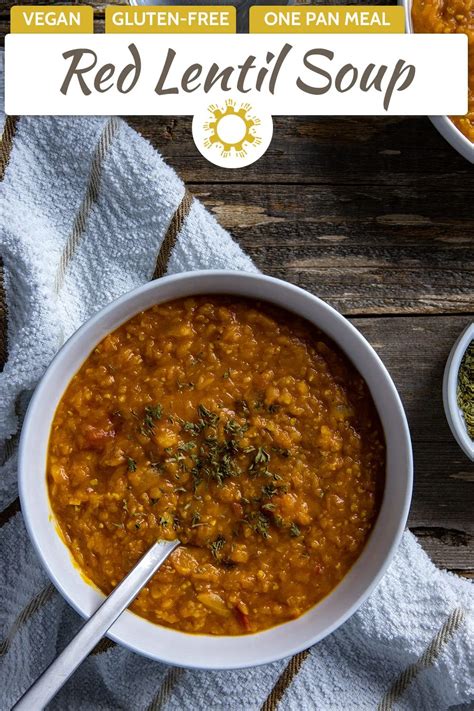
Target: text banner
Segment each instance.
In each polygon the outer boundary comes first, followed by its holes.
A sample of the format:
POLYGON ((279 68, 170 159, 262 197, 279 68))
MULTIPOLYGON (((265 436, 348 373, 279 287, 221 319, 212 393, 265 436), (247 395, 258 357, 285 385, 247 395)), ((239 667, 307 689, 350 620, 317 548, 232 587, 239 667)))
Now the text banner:
POLYGON ((313 5, 304 7, 292 6, 287 7, 277 6, 254 6, 249 9, 249 32, 254 33, 377 33, 403 33, 405 28, 405 12, 403 6, 322 6, 313 5))
POLYGON ((106 27, 106 33, 164 33, 168 32, 177 33, 202 33, 206 34, 221 33, 236 33, 236 10, 234 6, 190 6, 183 7, 171 6, 119 7, 106 7, 105 13, 106 27))
POLYGON ((198 107, 222 94, 235 100, 259 100, 271 115, 407 115, 465 114, 467 110, 467 37, 463 35, 361 35, 236 35, 230 39, 225 35, 104 35, 31 35, 11 34, 6 37, 6 112, 16 115, 192 115, 198 107))

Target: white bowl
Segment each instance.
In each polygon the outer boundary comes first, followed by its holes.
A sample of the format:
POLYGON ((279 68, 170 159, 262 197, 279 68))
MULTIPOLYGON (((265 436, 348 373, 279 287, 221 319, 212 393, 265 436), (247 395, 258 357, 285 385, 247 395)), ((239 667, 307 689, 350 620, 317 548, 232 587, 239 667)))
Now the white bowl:
MULTIPOLYGON (((474 164, 474 145, 452 122, 447 116, 431 116, 429 118, 438 131, 449 144, 459 153, 470 162, 474 164)), ((404 7, 405 11, 405 22, 406 32, 410 33, 414 33, 411 13, 412 4, 412 0, 398 0, 398 3, 404 7)))
POLYGON ((49 503, 46 480, 46 461, 50 427, 58 403, 69 382, 91 351, 102 338, 137 313, 157 303, 196 294, 226 293, 265 300, 296 313, 316 325, 335 341, 352 361, 369 386, 383 425, 387 447, 386 482, 381 509, 373 531, 361 555, 344 579, 329 596, 298 619, 250 636, 217 636, 191 635, 156 625, 128 611, 111 627, 109 637, 121 644, 148 657, 179 666, 212 669, 240 668, 271 662, 307 648, 330 634, 354 613, 378 583, 392 559, 405 527, 412 491, 412 455, 409 431, 403 407, 393 382, 377 354, 363 337, 345 318, 324 302, 297 287, 273 278, 240 272, 204 271, 167 277, 149 283, 119 298, 83 325, 68 341, 53 360, 33 396, 25 420, 21 437, 19 457, 19 482, 22 510, 30 537, 49 576, 61 593, 82 616, 88 617, 95 611, 103 597, 99 591, 85 582, 60 536, 49 503))
POLYGON ((457 390, 458 374, 462 359, 471 341, 474 340, 474 321, 463 331, 453 346, 447 361, 445 368, 443 380, 443 401, 446 417, 451 430, 460 447, 469 458, 474 462, 474 443, 468 434, 465 422, 461 411, 457 403, 457 390))

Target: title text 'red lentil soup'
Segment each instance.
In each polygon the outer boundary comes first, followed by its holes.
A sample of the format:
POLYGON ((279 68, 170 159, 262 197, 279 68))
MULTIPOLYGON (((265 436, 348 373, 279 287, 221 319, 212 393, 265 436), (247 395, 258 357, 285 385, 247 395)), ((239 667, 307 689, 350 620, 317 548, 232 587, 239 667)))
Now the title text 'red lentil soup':
POLYGON ((474 143, 474 0, 413 0, 412 9, 413 30, 418 33, 465 33, 468 38, 468 113, 464 116, 451 117, 452 122, 470 141, 474 143))
POLYGON ((109 594, 157 538, 180 538, 184 545, 176 550, 142 591, 131 609, 152 621, 187 632, 234 635, 262 630, 299 616, 333 590, 359 556, 377 516, 384 481, 385 447, 381 425, 365 382, 338 348, 311 324, 271 305, 229 296, 202 296, 160 304, 140 313, 105 338, 89 356, 68 387, 55 413, 50 440, 47 473, 51 503, 64 538, 81 570, 103 591, 109 594))

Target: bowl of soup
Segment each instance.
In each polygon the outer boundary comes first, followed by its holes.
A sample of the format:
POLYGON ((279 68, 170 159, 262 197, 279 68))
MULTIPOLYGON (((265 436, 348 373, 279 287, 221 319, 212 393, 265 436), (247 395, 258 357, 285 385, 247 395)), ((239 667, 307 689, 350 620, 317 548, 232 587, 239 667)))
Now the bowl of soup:
POLYGON ((473 0, 398 0, 405 8, 406 31, 412 33, 465 33, 468 38, 468 113, 464 116, 434 116, 429 118, 439 132, 451 146, 470 162, 474 164, 474 5, 473 0))
POLYGON ((330 306, 302 289, 271 277, 237 272, 207 271, 170 276, 147 284, 113 302, 79 329, 55 357, 32 397, 21 436, 19 474, 22 509, 30 537, 53 583, 80 614, 87 618, 156 540, 178 538, 183 541, 107 634, 117 642, 151 658, 181 666, 214 669, 237 668, 270 662, 309 647, 336 629, 362 604, 388 567, 406 524, 412 488, 412 455, 407 421, 396 388, 378 356, 361 334, 330 306))

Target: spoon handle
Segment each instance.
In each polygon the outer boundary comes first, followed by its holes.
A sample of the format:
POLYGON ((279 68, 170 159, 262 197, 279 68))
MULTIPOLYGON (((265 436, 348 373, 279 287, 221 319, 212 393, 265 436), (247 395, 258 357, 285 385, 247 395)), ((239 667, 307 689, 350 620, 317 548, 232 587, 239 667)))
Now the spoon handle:
POLYGON ((180 541, 159 541, 153 545, 124 579, 112 592, 83 626, 68 645, 33 684, 13 707, 12 711, 38 711, 43 708, 59 690, 123 611, 133 600, 141 589, 175 548, 180 545, 180 541))

